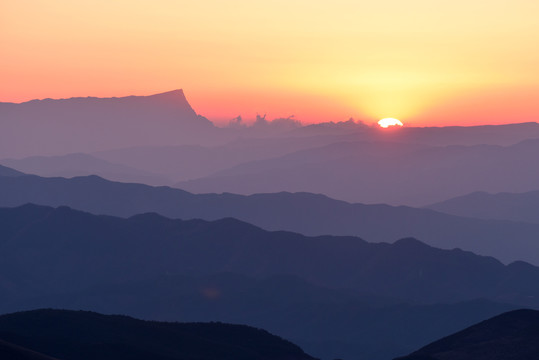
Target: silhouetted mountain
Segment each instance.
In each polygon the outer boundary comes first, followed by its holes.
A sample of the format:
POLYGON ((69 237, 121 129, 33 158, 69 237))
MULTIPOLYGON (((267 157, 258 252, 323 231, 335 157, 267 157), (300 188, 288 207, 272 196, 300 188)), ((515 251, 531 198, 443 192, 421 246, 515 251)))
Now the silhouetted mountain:
POLYGON ((97 175, 110 180, 124 182, 129 182, 144 183, 158 185, 163 185, 172 183, 172 181, 155 174, 127 166, 113 163, 103 160, 87 154, 77 153, 60 156, 35 156, 19 159, 6 159, 0 160, 1 163, 29 174, 34 174, 47 177, 59 176, 68 178, 78 176, 97 175))
POLYGON ((144 319, 168 321, 218 321, 251 325, 281 335, 299 345, 310 354, 325 359, 341 358, 383 360, 411 351, 426 343, 502 312, 518 307, 498 304, 482 300, 461 303, 432 305, 425 306, 404 304, 400 301, 361 294, 348 290, 323 288, 294 277, 281 275, 263 279, 256 279, 229 273, 198 277, 164 276, 153 279, 131 283, 103 285, 77 293, 54 295, 44 298, 18 301, 13 308, 18 310, 45 307, 68 309, 83 309, 112 314, 120 313, 144 319))
POLYGON ((454 198, 428 206, 428 208, 441 212, 462 216, 485 219, 493 219, 517 221, 533 223, 539 223, 539 191, 533 191, 524 193, 503 193, 491 194, 484 192, 477 192, 454 198))
POLYGON ((517 192, 536 190, 539 182, 539 140, 530 140, 507 147, 490 145, 438 147, 414 144, 373 142, 344 142, 303 150, 280 157, 247 163, 198 179, 178 183, 177 187, 196 193, 216 193, 227 192, 246 194, 287 191, 293 192, 304 191, 324 194, 337 199, 355 202, 421 206, 475 191, 500 192, 504 191, 517 192))
POLYGON ((63 207, 55 208, 27 205, 19 208, 0 208, 0 250, 4 258, 1 265, 0 292, 5 301, 70 291, 77 291, 106 282, 123 282, 140 280, 166 274, 202 275, 223 272, 232 272, 260 278, 280 274, 288 274, 300 277, 316 285, 334 288, 349 288, 385 297, 392 297, 421 303, 450 302, 481 298, 517 304, 536 305, 539 298, 539 268, 519 261, 506 266, 493 258, 480 256, 460 250, 442 250, 430 247, 414 239, 402 239, 391 245, 368 243, 358 238, 326 236, 308 237, 288 232, 269 232, 234 219, 226 219, 210 222, 199 220, 171 220, 155 214, 140 215, 125 219, 106 216, 97 216, 63 207))
POLYGON ((312 358, 295 345, 265 331, 244 326, 219 323, 164 323, 143 321, 124 316, 109 316, 91 312, 56 310, 37 310, 0 316, 0 333, 3 338, 18 345, 51 355, 63 360, 115 360, 119 359, 146 360, 220 360, 244 359, 277 360, 307 360, 312 358))
POLYGON ((457 333, 432 343, 413 353, 408 356, 399 358, 399 360, 537 360, 539 352, 539 311, 529 310, 514 310, 484 321, 457 333))
POLYGON ((21 157, 37 155, 58 155, 77 152, 89 152, 122 147, 148 145, 174 145, 184 143, 213 143, 219 138, 218 129, 208 120, 196 114, 187 101, 181 89, 151 96, 132 96, 117 98, 76 98, 55 100, 51 99, 35 100, 19 104, 7 103, 0 103, 0 112, 2 116, 0 127, 0 157, 21 157))
POLYGON ((5 166, 0 165, 0 177, 9 177, 25 175, 25 174, 21 172, 5 166))
POLYGON ((126 217, 147 212, 155 212, 171 218, 216 220, 225 217, 233 217, 270 230, 287 230, 309 235, 353 235, 375 242, 391 242, 404 237, 415 237, 433 246, 450 249, 457 247, 480 254, 493 256, 505 262, 523 260, 539 265, 539 253, 536 249, 539 236, 539 225, 504 221, 491 221, 465 218, 439 213, 431 210, 381 205, 352 204, 331 199, 324 196, 305 193, 260 194, 249 196, 226 194, 218 195, 214 194, 194 195, 178 189, 111 182, 94 176, 69 179, 57 178, 43 178, 35 176, 25 176, 17 178, 0 177, 0 206, 18 206, 28 203, 56 206, 65 205, 93 213, 126 217))
POLYGON ((3 360, 58 360, 53 358, 36 352, 22 347, 17 345, 6 342, 0 339, 0 358, 3 360))

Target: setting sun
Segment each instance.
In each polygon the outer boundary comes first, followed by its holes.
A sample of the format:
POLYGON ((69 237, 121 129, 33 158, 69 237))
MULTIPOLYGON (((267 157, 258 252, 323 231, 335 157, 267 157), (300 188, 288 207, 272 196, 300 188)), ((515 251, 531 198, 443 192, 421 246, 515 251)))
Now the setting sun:
POLYGON ((403 124, 400 120, 393 118, 385 118, 378 121, 378 125, 383 128, 387 128, 391 126, 403 126, 403 124))

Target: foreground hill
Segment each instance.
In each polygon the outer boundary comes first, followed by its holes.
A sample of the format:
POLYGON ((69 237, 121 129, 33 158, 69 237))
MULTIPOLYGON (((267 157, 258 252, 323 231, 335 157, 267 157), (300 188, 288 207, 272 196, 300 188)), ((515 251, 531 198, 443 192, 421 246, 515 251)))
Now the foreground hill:
POLYGON ((90 312, 51 310, 37 310, 0 316, 0 337, 18 345, 57 357, 63 360, 114 360, 121 359, 144 360, 148 359, 161 360, 230 360, 234 359, 287 360, 308 360, 313 358, 305 353, 297 346, 265 331, 244 326, 219 323, 164 323, 143 321, 123 316, 108 316, 90 312))
POLYGON ((405 357, 399 358, 399 360, 537 360, 539 352, 539 311, 529 310, 516 310, 491 318, 457 333, 432 343, 405 357))
POLYGON ((411 352, 424 344, 493 316, 519 307, 514 305, 500 304, 485 300, 475 300, 451 304, 415 305, 404 303, 400 300, 364 294, 352 290, 327 288, 311 284, 297 277, 282 275, 258 279, 241 275, 228 273, 194 277, 167 275, 140 281, 99 285, 77 293, 65 293, 16 301, 12 306, 4 302, 7 312, 39 308, 82 309, 109 314, 124 314, 144 319, 187 322, 198 321, 215 321, 244 324, 264 329, 284 337, 299 345, 310 354, 323 359, 357 359, 386 360, 402 354, 411 352))
POLYGON ((454 198, 428 206, 429 209, 455 215, 485 219, 490 219, 507 220, 534 223, 539 223, 539 191, 532 191, 523 193, 503 193, 491 194, 484 192, 477 192, 454 198))
POLYGON ((426 303, 470 300, 478 297, 519 304, 536 304, 539 297, 539 290, 535 285, 539 279, 539 268, 519 261, 506 266, 493 258, 479 256, 460 250, 442 250, 433 248, 413 239, 402 239, 391 245, 368 243, 358 238, 328 236, 310 237, 288 232, 269 232, 234 219, 226 219, 210 222, 199 220, 171 220, 155 214, 143 214, 126 219, 104 216, 97 216, 63 207, 55 208, 26 205, 19 208, 0 208, 0 251, 3 256, 0 279, 0 292, 5 300, 69 291, 76 291, 105 282, 119 282, 132 281, 168 274, 202 275, 223 272, 231 272, 257 277, 285 274, 294 275, 320 286, 355 289, 368 293, 426 303))
POLYGON ((0 334, 0 358, 3 360, 58 360, 53 358, 39 353, 22 347, 2 340, 0 334))
POLYGON ((96 214, 104 214, 125 217, 148 212, 155 212, 171 218, 216 220, 226 217, 233 217, 270 230, 288 230, 312 236, 329 234, 358 236, 373 242, 391 242, 404 237, 415 237, 433 246, 450 249, 457 247, 484 255, 493 256, 505 262, 523 260, 539 265, 539 225, 504 221, 490 221, 453 216, 426 209, 380 205, 351 204, 319 195, 304 193, 257 194, 250 196, 227 194, 208 194, 196 195, 178 189, 112 182, 93 176, 69 179, 28 176, 13 178, 0 176, 0 206, 17 206, 28 203, 56 206, 64 205, 96 214))
POLYGON ((197 179, 178 183, 177 187, 196 193, 223 192, 246 194, 287 191, 293 192, 304 191, 324 194, 337 199, 366 203, 384 203, 396 205, 422 206, 474 191, 500 192, 504 191, 519 192, 536 190, 539 182, 539 140, 535 139, 504 147, 495 145, 453 146, 432 146, 399 143, 354 141, 334 143, 329 145, 299 151, 276 158, 250 162, 197 179))

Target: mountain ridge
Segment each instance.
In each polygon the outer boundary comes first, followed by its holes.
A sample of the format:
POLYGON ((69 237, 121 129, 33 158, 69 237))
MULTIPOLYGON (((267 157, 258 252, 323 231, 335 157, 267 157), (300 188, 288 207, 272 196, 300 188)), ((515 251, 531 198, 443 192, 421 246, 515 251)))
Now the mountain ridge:
POLYGON ((92 213, 128 217, 139 213, 156 212, 171 218, 216 220, 225 217, 234 217, 268 230, 284 230, 298 232, 309 236, 326 235, 358 236, 373 242, 394 242, 400 238, 415 237, 434 246, 444 248, 461 248, 481 254, 494 256, 505 262, 521 260, 539 264, 539 256, 536 250, 539 233, 539 224, 473 219, 444 214, 432 210, 384 205, 353 204, 310 193, 291 193, 259 194, 247 196, 231 194, 192 194, 183 190, 167 187, 151 187, 146 185, 111 182, 96 176, 66 178, 46 178, 28 175, 16 178, 0 177, 0 206, 17 206, 27 203, 55 206, 65 205, 92 213))
POLYGON ((125 219, 108 216, 98 216, 64 207, 54 208, 32 205, 26 205, 16 208, 0 208, 0 223, 2 230, 0 248, 6 257, 3 283, 20 284, 0 290, 7 296, 22 297, 34 294, 62 291, 62 287, 69 286, 74 290, 104 282, 133 280, 165 274, 206 274, 220 272, 234 272, 259 277, 282 274, 294 275, 320 286, 366 289, 380 296, 401 298, 424 303, 459 301, 481 297, 506 303, 535 304, 539 298, 539 291, 529 284, 535 277, 539 282, 539 268, 521 263, 507 267, 495 259, 459 250, 441 250, 416 241, 406 240, 397 244, 369 243, 357 237, 340 237, 330 236, 308 237, 295 233, 280 231, 270 232, 235 219, 224 219, 210 222, 202 220, 173 220, 154 214, 144 214, 125 219), (54 263, 54 272, 43 278, 54 263), (81 283, 81 278, 89 279, 87 283, 81 283))

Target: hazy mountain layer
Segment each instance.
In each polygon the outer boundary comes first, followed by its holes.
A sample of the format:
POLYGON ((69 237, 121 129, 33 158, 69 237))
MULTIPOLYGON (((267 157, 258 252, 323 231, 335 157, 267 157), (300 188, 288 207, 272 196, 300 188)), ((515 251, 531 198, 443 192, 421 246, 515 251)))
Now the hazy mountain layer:
POLYGON ((70 178, 71 177, 80 176, 97 175, 114 181, 144 183, 158 185, 163 185, 170 184, 172 181, 148 172, 123 165, 116 164, 85 154, 77 153, 60 156, 36 156, 19 159, 6 159, 0 160, 2 164, 19 170, 25 173, 38 175, 47 177, 58 176, 70 178))
POLYGON ((532 191, 524 193, 503 193, 491 194, 484 192, 477 192, 454 198, 428 206, 428 208, 445 213, 462 216, 486 219, 497 219, 535 223, 539 223, 539 191, 532 191))
POLYGON ((246 163, 199 179, 177 183, 177 187, 196 193, 215 193, 226 192, 246 194, 287 191, 293 192, 302 191, 324 194, 334 198, 354 202, 421 206, 475 191, 500 192, 504 191, 517 192, 536 190, 539 182, 539 140, 531 140, 507 147, 488 145, 435 147, 415 144, 370 142, 344 142, 303 150, 280 157, 246 163))
POLYGON ((370 141, 413 143, 436 146, 459 145, 469 146, 483 144, 507 146, 529 139, 539 139, 539 124, 535 122, 495 125, 463 126, 428 127, 410 127, 381 129, 377 127, 369 127, 362 123, 357 123, 353 121, 344 121, 342 122, 329 122, 309 125, 293 130, 288 134, 296 136, 345 135, 353 134, 357 140, 370 141))
POLYGON ((196 195, 177 189, 110 182, 94 176, 69 179, 57 178, 43 178, 35 176, 25 176, 16 178, 0 177, 0 206, 17 206, 28 203, 56 206, 65 205, 93 213, 126 217, 145 212, 155 212, 172 218, 216 220, 225 217, 234 217, 269 230, 288 230, 310 235, 357 235, 372 242, 391 242, 404 237, 415 237, 433 246, 451 249, 457 247, 480 254, 494 256, 505 262, 523 260, 539 265, 539 225, 504 221, 491 221, 458 217, 423 209, 377 205, 352 204, 331 199, 324 196, 305 193, 260 194, 249 196, 226 194, 218 195, 214 194, 196 195))
POLYGON ((520 261, 506 266, 493 258, 480 256, 459 250, 442 250, 430 247, 414 239, 403 239, 392 245, 369 243, 354 237, 308 237, 288 232, 269 232, 234 219, 227 219, 211 222, 200 220, 171 220, 155 214, 138 215, 128 219, 104 216, 97 216, 63 207, 57 209, 32 205, 0 209, 0 250, 3 255, 0 283, 2 296, 5 300, 80 290, 105 282, 122 282, 139 280, 166 274, 200 275, 222 272, 231 272, 257 277, 285 274, 297 276, 317 285, 335 288, 349 288, 376 295, 426 303, 459 301, 482 298, 511 303, 536 305, 539 294, 536 284, 539 279, 539 268, 520 261))
POLYGON ((244 359, 307 360, 313 358, 305 353, 297 346, 265 331, 244 326, 219 323, 164 323, 143 321, 123 316, 108 316, 90 312, 51 310, 37 310, 0 316, 0 333, 3 338, 13 343, 44 353, 49 354, 63 360, 114 360, 121 359, 144 360, 148 359, 161 360, 240 360, 244 359))
POLYGON ((432 343, 406 357, 399 358, 399 360, 536 360, 539 353, 539 311, 529 310, 516 310, 491 318, 452 335, 432 343))
POLYGON ((211 147, 197 145, 137 147, 98 152, 93 155, 114 163, 122 164, 154 173, 173 179, 177 182, 210 175, 216 172, 247 162, 271 158, 304 149, 329 144, 336 141, 353 138, 352 135, 337 136, 288 137, 262 138, 240 138, 224 145, 211 147))

